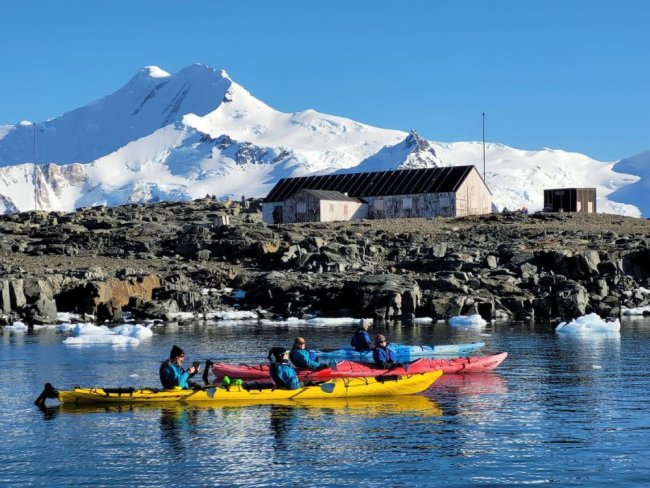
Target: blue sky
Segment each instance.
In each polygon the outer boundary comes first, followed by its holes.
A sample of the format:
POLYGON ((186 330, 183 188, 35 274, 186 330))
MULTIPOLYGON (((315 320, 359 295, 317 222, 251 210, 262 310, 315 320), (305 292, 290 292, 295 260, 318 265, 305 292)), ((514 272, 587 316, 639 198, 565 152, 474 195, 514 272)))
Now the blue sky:
POLYGON ((444 142, 482 139, 482 112, 486 112, 486 140, 524 149, 554 148, 581 152, 601 161, 618 160, 650 149, 650 3, 643 0, 602 1, 598 0, 423 0, 233 1, 203 0, 183 1, 24 0, 0 2, 0 124, 50 119, 117 90, 143 66, 156 64, 172 74, 195 62, 226 70, 233 79, 269 105, 286 112, 313 109, 381 127, 417 131, 427 139, 444 142))

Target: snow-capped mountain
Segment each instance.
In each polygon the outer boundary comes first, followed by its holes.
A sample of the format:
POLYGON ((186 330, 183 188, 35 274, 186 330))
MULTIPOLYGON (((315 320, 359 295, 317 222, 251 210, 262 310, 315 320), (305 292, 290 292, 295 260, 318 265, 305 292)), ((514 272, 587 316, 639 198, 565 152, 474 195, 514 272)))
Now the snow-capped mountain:
MULTIPOLYGON (((349 119, 308 110, 295 113, 282 113, 261 102, 222 72, 197 63, 173 75, 153 66, 141 69, 123 88, 97 101, 44 122, 0 126, 0 213, 39 209, 69 211, 81 206, 164 200, 185 200, 211 195, 264 196, 280 177, 348 171, 363 171, 447 165, 474 164, 482 171, 482 144, 474 142, 437 143, 423 139, 416 133, 371 127, 349 119)), ((640 215, 633 197, 609 200, 608 195, 639 180, 632 164, 628 174, 614 172, 614 163, 598 162, 581 154, 549 150, 523 151, 497 144, 486 144, 487 178, 497 208, 526 206, 532 210, 542 208, 544 187, 597 187, 599 211, 640 215)))

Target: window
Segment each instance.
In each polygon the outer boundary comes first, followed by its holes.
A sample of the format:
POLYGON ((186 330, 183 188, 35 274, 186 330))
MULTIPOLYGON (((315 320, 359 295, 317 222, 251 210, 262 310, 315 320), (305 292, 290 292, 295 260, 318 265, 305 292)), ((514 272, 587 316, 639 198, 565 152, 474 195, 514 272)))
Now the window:
POLYGON ((403 198, 402 203, 403 210, 408 210, 412 209, 412 198, 408 197, 407 198, 403 198))
POLYGON ((383 211, 384 207, 384 203, 383 199, 376 199, 374 202, 374 207, 376 211, 383 211))
POLYGON ((296 212, 300 214, 302 214, 306 213, 306 202, 302 201, 298 201, 296 205, 296 212))

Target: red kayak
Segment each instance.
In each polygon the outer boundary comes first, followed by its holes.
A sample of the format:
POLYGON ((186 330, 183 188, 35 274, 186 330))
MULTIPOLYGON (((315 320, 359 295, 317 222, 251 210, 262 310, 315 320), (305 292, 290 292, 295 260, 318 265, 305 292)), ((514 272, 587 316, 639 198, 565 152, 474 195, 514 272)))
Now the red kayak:
MULTIPOLYGON (((420 358, 407 365, 388 370, 377 368, 370 364, 351 361, 340 361, 333 366, 322 370, 297 370, 298 376, 301 381, 320 381, 336 378, 377 376, 385 374, 397 374, 397 375, 422 373, 440 369, 445 374, 455 374, 482 373, 491 371, 500 365, 507 358, 507 352, 502 352, 495 355, 446 359, 420 358)), ((253 366, 244 364, 236 365, 224 363, 214 363, 212 367, 213 374, 218 378, 227 377, 247 380, 270 379, 269 365, 263 364, 253 366)))

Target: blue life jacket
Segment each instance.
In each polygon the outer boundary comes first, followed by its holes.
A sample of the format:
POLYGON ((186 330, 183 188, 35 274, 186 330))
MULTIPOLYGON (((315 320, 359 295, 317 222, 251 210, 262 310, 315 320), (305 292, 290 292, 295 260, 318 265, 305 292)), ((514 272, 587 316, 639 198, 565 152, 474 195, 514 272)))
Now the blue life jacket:
POLYGON ((278 388, 293 390, 300 388, 301 384, 297 377, 295 370, 287 363, 281 363, 273 362, 270 367, 270 373, 271 377, 278 388))
POLYGON ((391 350, 386 347, 382 346, 377 346, 373 351, 373 358, 375 365, 383 369, 386 369, 397 362, 395 353, 391 350))
POLYGON ((360 327, 355 333, 352 338, 350 343, 353 348, 357 351, 367 351, 371 350, 371 345, 372 343, 369 335, 367 331, 360 327))
POLYGON ((190 376, 185 370, 169 360, 167 360, 163 362, 162 361, 159 372, 160 380, 164 389, 171 389, 176 387, 180 387, 183 389, 189 389, 188 380, 190 376))

